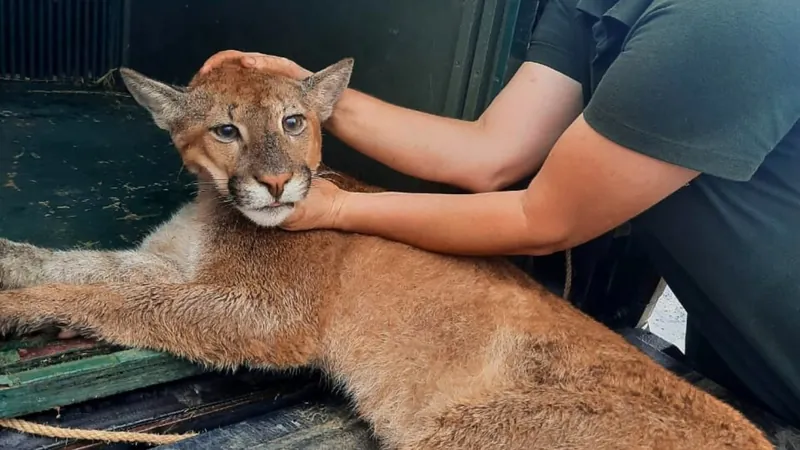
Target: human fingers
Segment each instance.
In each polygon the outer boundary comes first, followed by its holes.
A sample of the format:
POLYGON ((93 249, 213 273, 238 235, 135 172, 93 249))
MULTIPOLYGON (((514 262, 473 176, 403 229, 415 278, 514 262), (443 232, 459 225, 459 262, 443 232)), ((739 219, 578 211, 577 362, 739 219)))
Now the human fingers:
POLYGON ((237 59, 243 59, 247 53, 236 50, 230 50, 225 50, 218 52, 214 54, 206 60, 200 70, 200 73, 204 73, 220 65, 226 61, 237 59))

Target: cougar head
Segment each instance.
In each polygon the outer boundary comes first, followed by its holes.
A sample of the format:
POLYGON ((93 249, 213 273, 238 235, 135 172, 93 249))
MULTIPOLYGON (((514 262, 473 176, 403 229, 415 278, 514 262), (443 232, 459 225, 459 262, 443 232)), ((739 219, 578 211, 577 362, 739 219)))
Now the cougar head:
POLYGON ((194 77, 187 87, 175 87, 147 77, 129 68, 120 69, 123 81, 134 99, 150 113, 156 125, 169 132, 186 168, 203 180, 210 182, 245 215, 260 226, 276 226, 291 214, 295 202, 303 200, 307 194, 313 174, 320 165, 322 140, 321 125, 331 114, 335 104, 349 83, 354 61, 348 57, 301 81, 244 67, 236 63, 229 63, 194 77))

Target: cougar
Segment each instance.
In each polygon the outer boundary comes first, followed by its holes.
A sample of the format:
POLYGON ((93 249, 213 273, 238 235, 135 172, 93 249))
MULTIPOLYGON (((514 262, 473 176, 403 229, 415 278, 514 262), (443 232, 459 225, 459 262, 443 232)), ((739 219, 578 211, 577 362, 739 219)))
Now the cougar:
POLYGON ((134 100, 149 112, 156 126, 168 131, 185 167, 198 178, 197 195, 135 247, 119 251, 54 250, 1 239, 0 245, 0 332, 25 332, 57 325, 112 344, 167 352, 213 368, 318 369, 344 390, 382 447, 396 449, 617 449, 756 450, 773 448, 762 432, 735 409, 664 369, 618 335, 540 285, 506 259, 448 256, 372 236, 326 230, 288 232, 277 227, 306 196, 313 177, 326 177, 349 191, 382 191, 321 164, 322 128, 350 80, 354 60, 345 58, 301 81, 228 64, 194 76, 186 88, 166 84, 124 67, 120 73, 134 100))

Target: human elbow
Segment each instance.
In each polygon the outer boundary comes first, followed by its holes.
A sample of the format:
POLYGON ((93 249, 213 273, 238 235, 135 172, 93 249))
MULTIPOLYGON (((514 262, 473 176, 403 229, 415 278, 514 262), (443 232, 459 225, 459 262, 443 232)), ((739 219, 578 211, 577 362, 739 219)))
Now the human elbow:
POLYGON ((525 246, 524 255, 537 257, 546 256, 565 250, 571 247, 570 242, 570 237, 566 231, 557 231, 551 232, 541 231, 535 234, 537 238, 525 246))
POLYGON ((456 185, 471 192, 478 193, 494 192, 499 191, 509 186, 519 180, 506 167, 498 166, 479 165, 468 173, 462 174, 461 180, 456 185))
POLYGON ((538 211, 542 208, 525 207, 523 208, 527 225, 525 235, 524 254, 532 256, 546 256, 574 247, 577 229, 573 221, 569 220, 559 214, 546 211, 538 211))
POLYGON ((568 244, 568 240, 564 239, 562 240, 554 241, 531 246, 523 253, 527 256, 531 256, 540 257, 547 256, 566 250, 571 247, 568 244))

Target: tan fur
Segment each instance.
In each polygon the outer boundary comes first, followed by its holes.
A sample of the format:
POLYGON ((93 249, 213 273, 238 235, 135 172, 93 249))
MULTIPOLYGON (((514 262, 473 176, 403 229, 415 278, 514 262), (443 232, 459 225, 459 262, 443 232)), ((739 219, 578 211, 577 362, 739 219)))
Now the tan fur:
MULTIPOLYGON (((431 253, 375 237, 329 231, 289 232, 259 226, 248 219, 259 207, 267 189, 230 193, 227 185, 231 177, 271 176, 288 171, 299 174, 297 184, 304 190, 320 161, 320 127, 349 78, 351 63, 341 63, 319 79, 301 83, 228 65, 193 80, 187 92, 175 91, 131 71, 123 72, 130 91, 172 135, 186 165, 200 176, 199 196, 132 250, 123 252, 58 252, 0 239, 0 286, 10 290, 0 292, 0 328, 26 330, 53 324, 67 325, 116 344, 166 351, 223 369, 244 365, 266 368, 319 367, 351 394, 355 407, 388 449, 617 449, 756 450, 772 448, 760 431, 733 409, 668 372, 617 335, 548 292, 503 259, 454 257, 431 253), (242 130, 240 141, 222 144, 208 128, 230 120, 242 130), (306 130, 297 138, 281 132, 282 117, 299 112, 307 116, 306 130)), ((375 189, 335 173, 329 177, 350 191, 375 189)), ((278 207, 291 212, 291 202, 278 207)))

